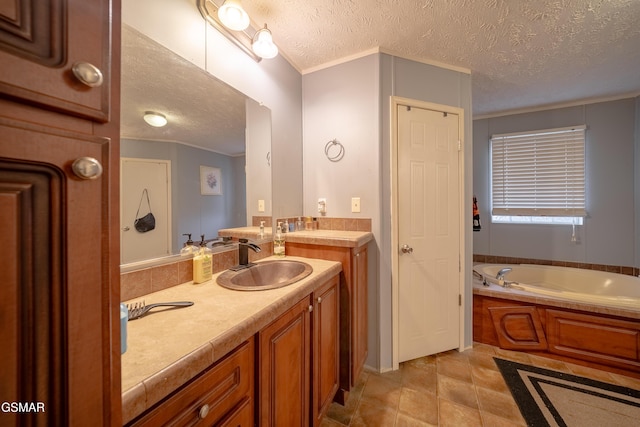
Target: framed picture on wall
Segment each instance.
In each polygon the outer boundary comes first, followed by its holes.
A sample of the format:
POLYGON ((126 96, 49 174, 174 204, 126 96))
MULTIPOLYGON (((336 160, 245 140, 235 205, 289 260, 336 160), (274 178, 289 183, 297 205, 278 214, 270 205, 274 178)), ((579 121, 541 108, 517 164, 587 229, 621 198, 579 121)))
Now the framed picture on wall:
POLYGON ((221 178, 221 170, 217 168, 205 166, 200 166, 201 195, 222 195, 221 178))

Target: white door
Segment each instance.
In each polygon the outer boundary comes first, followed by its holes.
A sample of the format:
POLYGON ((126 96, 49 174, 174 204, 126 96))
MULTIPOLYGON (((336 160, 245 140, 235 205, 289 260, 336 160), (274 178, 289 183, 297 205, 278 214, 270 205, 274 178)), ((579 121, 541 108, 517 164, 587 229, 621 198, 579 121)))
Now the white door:
POLYGON ((460 221, 459 126, 459 115, 438 111, 398 105, 398 140, 397 168, 398 180, 398 270, 399 328, 398 357, 400 362, 448 350, 459 347, 460 321, 460 221))
POLYGON ((121 264, 170 255, 172 251, 171 244, 170 161, 146 159, 121 158, 121 264), (134 222, 139 208, 138 217, 146 215, 149 211, 146 195, 142 195, 145 187, 149 196, 149 202, 155 221, 155 229, 145 232, 139 232, 135 229, 134 222))

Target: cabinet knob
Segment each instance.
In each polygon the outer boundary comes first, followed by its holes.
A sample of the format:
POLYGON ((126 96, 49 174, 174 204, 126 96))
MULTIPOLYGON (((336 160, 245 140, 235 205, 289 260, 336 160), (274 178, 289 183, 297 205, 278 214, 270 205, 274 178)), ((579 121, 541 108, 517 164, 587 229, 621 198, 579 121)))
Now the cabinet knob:
POLYGON ((321 303, 322 302, 322 298, 320 297, 318 297, 317 300, 318 303, 321 303))
POLYGON ((103 169, 99 161, 94 158, 90 157, 80 157, 74 161, 72 165, 72 169, 75 175, 82 179, 90 180, 98 178, 103 173, 103 169))
POLYGON ((313 310, 313 305, 309 305, 308 310, 310 312, 314 311, 313 310))
POLYGON ((73 64, 72 69, 73 74, 79 81, 87 86, 92 87, 98 87, 102 85, 104 80, 102 72, 95 66, 89 63, 85 62, 78 62, 73 64))
POLYGON ((208 404, 204 404, 200 409, 198 415, 200 419, 204 419, 206 418, 210 411, 210 407, 208 404))

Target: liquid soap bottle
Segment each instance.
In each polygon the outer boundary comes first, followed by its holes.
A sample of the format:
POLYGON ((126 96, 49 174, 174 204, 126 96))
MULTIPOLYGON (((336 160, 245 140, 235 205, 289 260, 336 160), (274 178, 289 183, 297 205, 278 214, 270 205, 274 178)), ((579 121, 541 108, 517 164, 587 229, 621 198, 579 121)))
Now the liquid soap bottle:
POLYGON ((282 223, 278 221, 278 224, 274 241, 274 256, 281 257, 285 257, 285 239, 282 232, 282 223))
POLYGON ((201 244, 199 251, 193 258, 193 283, 196 284, 205 282, 211 279, 213 270, 212 267, 212 253, 211 249, 206 246, 206 244, 201 244))
POLYGON ((264 225, 265 221, 260 221, 259 233, 258 236, 260 239, 264 238, 264 225))

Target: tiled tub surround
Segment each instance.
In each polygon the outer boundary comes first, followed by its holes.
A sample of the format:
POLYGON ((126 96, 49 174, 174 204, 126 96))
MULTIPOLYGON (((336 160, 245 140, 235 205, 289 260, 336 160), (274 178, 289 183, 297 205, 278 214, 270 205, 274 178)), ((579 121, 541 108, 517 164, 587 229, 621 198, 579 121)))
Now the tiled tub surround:
POLYGON ((524 258, 488 255, 474 254, 473 257, 473 262, 476 263, 501 264, 524 264, 547 265, 585 269, 596 270, 628 275, 639 276, 640 274, 640 268, 636 267, 610 265, 583 263, 553 260, 547 260, 524 258))
MULTIPOLYGON (((191 257, 183 259, 178 258, 175 262, 171 262, 167 264, 121 273, 121 300, 127 300, 136 298, 193 280, 193 261, 191 257)), ((228 247, 218 247, 213 249, 213 272, 217 273, 228 269, 238 264, 238 244, 233 244, 228 247)), ((271 241, 262 241, 257 243, 261 248, 259 254, 249 250, 249 261, 253 262, 271 256, 273 252, 273 245, 271 241)))
POLYGON ((187 300, 195 302, 193 306, 185 308, 156 313, 128 323, 128 349, 122 358, 123 422, 128 422, 184 384, 267 325, 291 306, 342 270, 339 262, 299 258, 313 267, 313 273, 299 282, 287 287, 265 291, 247 292, 225 289, 215 283, 218 273, 210 281, 195 285, 190 282, 145 295, 146 303, 165 301, 187 300))

